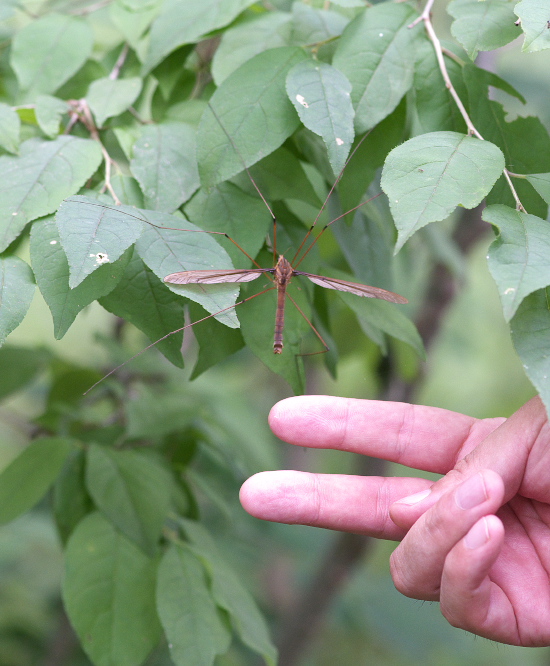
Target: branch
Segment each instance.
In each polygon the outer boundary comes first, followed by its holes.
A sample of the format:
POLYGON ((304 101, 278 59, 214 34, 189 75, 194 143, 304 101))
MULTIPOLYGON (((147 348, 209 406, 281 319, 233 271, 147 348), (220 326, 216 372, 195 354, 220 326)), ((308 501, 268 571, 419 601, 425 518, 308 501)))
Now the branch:
POLYGON ((90 133, 91 137, 99 143, 105 162, 105 183, 101 192, 109 191, 116 205, 120 205, 121 203, 111 183, 111 170, 113 166, 117 166, 115 161, 111 157, 102 142, 87 102, 84 98, 79 100, 69 100, 68 102, 71 108, 68 128, 72 127, 78 120, 83 124, 90 133))
POLYGON ((127 42, 123 48, 112 70, 109 75, 109 79, 114 80, 118 78, 121 69, 125 61, 129 51, 129 46, 127 42))
MULTIPOLYGON (((429 38, 432 43, 444 82, 455 102, 467 126, 469 136, 474 136, 480 140, 484 140, 482 136, 474 125, 451 81, 445 64, 443 51, 439 40, 434 30, 430 15, 434 0, 428 0, 421 15, 407 27, 410 29, 417 25, 420 21, 424 21, 425 28, 429 38)), ((516 209, 523 212, 527 212, 521 202, 506 169, 504 169, 503 174, 507 182, 516 203, 516 209)))

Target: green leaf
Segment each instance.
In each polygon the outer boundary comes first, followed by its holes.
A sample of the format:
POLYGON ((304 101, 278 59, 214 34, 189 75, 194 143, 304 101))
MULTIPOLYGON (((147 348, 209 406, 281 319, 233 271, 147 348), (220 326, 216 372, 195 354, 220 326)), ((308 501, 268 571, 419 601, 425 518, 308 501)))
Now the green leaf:
POLYGON ((216 238, 225 249, 230 257, 233 264, 238 267, 245 267, 251 264, 244 253, 235 244, 223 236, 226 232, 250 257, 255 257, 261 248, 270 229, 272 221, 269 211, 257 194, 249 194, 230 182, 225 182, 208 189, 201 188, 185 208, 186 213, 191 221, 195 222, 200 228, 217 232, 216 238))
MULTIPOLYGON (((470 115, 475 125, 485 139, 497 145, 503 152, 507 166, 512 172, 524 174, 543 173, 550 170, 550 139, 547 129, 537 117, 519 117, 511 122, 506 122, 506 113, 502 105, 489 99, 489 85, 494 86, 497 82, 482 70, 472 65, 468 65, 463 68, 464 81, 467 85, 470 115), (532 151, 532 145, 536 145, 538 149, 532 151)), ((547 206, 525 179, 516 179, 514 183, 517 193, 524 206, 530 213, 545 218, 547 213, 547 206)), ((501 176, 487 199, 487 204, 498 203, 515 207, 515 202, 505 179, 501 176)))
POLYGON ((21 122, 18 114, 12 107, 4 103, 0 103, 0 147, 12 153, 17 153, 19 144, 19 135, 21 122))
POLYGON ((66 102, 56 97, 48 95, 40 95, 36 98, 35 109, 36 119, 40 128, 48 138, 55 138, 59 133, 59 128, 62 116, 68 111, 68 106, 66 102))
POLYGON ((293 2, 292 7, 293 26, 292 39, 294 44, 306 46, 316 44, 319 60, 331 60, 335 38, 340 36, 349 22, 347 17, 336 11, 321 9, 303 3, 293 2))
POLYGON ((291 15, 286 12, 271 11, 256 18, 234 26, 223 33, 221 40, 212 60, 212 75, 217 87, 234 71, 257 54, 269 49, 291 45, 291 15))
POLYGON ((339 293, 340 297, 356 315, 363 330, 377 344, 381 344, 383 353, 386 353, 384 341, 381 342, 380 336, 372 336, 372 326, 389 335, 408 344, 418 355, 421 359, 425 359, 425 352, 422 340, 416 328, 410 319, 394 304, 372 298, 358 298, 351 294, 339 293))
POLYGON ((145 198, 145 208, 173 213, 183 202, 188 200, 200 185, 196 157, 195 130, 190 125, 183 123, 169 123, 145 126, 133 148, 133 158, 131 162, 131 170, 141 187, 145 198))
POLYGON ((10 346, 4 346, 0 351, 0 400, 22 389, 34 379, 36 375, 44 369, 49 358, 49 354, 44 350, 36 350, 27 348, 10 346))
POLYGON ((489 142, 453 132, 434 132, 413 138, 389 152, 382 174, 381 186, 388 197, 391 209, 399 234, 396 250, 416 231, 431 222, 444 220, 459 204, 469 209, 477 206, 488 193, 504 169, 504 158, 499 148, 489 142))
MULTIPOLYGON (((349 211, 360 203, 365 195, 368 197, 371 193, 368 188, 382 166, 389 151, 403 141, 405 126, 407 120, 406 105, 403 100, 393 113, 376 126, 362 141, 361 146, 355 143, 353 157, 349 162, 338 184, 338 193, 341 204, 341 212, 349 211)), ((338 223, 331 228, 335 230, 343 224, 338 223)), ((393 244, 393 229, 392 231, 392 246, 393 244)), ((378 185, 375 193, 379 192, 378 185)))
POLYGON ((85 651, 96 666, 134 666, 141 664, 160 639, 161 630, 156 612, 154 599, 157 562, 147 557, 97 512, 86 517, 77 527, 69 540, 66 551, 66 567, 63 589, 64 604, 71 623, 79 637, 85 651))
POLYGON ((538 174, 531 174, 526 177, 529 182, 530 182, 546 203, 550 204, 550 173, 542 173, 538 174))
POLYGON ((158 64, 162 59, 177 48, 186 44, 198 42, 203 36, 212 31, 221 28, 230 23, 247 7, 252 4, 254 0, 208 0, 198 3, 185 0, 169 0, 164 3, 160 16, 154 21, 151 30, 149 51, 145 63, 146 72, 158 64))
POLYGON ((55 520, 62 542, 66 543, 72 532, 85 516, 93 510, 93 504, 85 486, 85 453, 83 449, 78 449, 71 452, 67 458, 55 483, 53 501, 55 520))
POLYGON ((144 220, 140 216, 140 210, 127 206, 110 207, 102 204, 95 200, 82 196, 75 196, 64 200, 57 213, 55 220, 62 245, 68 260, 70 271, 69 287, 74 288, 81 284, 86 277, 102 266, 116 261, 139 237, 144 227, 144 220))
POLYGON ((87 23, 78 18, 54 13, 49 13, 29 23, 14 36, 10 56, 10 61, 22 89, 34 93, 53 93, 78 71, 91 54, 93 43, 93 34, 87 23))
POLYGON ((184 529, 192 541, 192 550, 205 561, 212 584, 212 593, 217 603, 229 613, 232 621, 241 639, 244 643, 264 657, 268 665, 275 666, 277 659, 277 651, 270 639, 267 625, 250 593, 244 588, 239 579, 225 561, 213 539, 203 526, 195 521, 183 520, 184 529))
POLYGON ((157 608, 170 648, 170 654, 176 666, 212 666, 216 656, 226 652, 230 644, 231 636, 208 589, 204 570, 199 560, 185 546, 172 544, 167 550, 159 566, 157 594, 157 608))
POLYGON ((507 0, 485 0, 481 3, 476 0, 454 0, 447 7, 447 11, 456 20, 452 23, 451 30, 452 34, 465 49, 472 60, 476 59, 479 51, 490 51, 505 45, 517 38, 521 33, 520 27, 515 25, 514 3, 507 0))
POLYGON ((34 441, 0 473, 0 524, 5 524, 32 508, 43 496, 52 484, 59 473, 73 445, 70 440, 61 438, 42 438, 34 441))
POLYGON ((86 96, 87 101, 91 110, 94 115, 97 127, 101 127, 108 118, 119 115, 128 109, 134 102, 140 94, 142 86, 142 81, 140 77, 135 77, 124 79, 112 79, 108 77, 104 77, 96 80, 91 83, 86 96))
POLYGON ((83 308, 112 291, 121 279, 131 254, 126 252, 117 262, 103 265, 91 275, 87 276, 77 287, 71 289, 69 285, 69 266, 66 255, 61 245, 58 230, 52 218, 36 221, 31 230, 30 249, 32 266, 38 286, 52 314, 54 325, 54 335, 56 339, 61 339, 72 324, 78 314, 83 308))
POLYGON ((181 396, 169 391, 159 396, 158 391, 150 389, 145 386, 139 386, 132 399, 126 405, 127 435, 130 439, 149 438, 158 438, 184 429, 190 426, 201 409, 201 404, 188 397, 185 404, 182 404, 181 396))
MULTIPOLYGON (((154 211, 138 211, 147 220, 158 227, 149 226, 135 245, 140 256, 153 272, 161 279, 172 273, 190 270, 196 270, 232 268, 230 258, 223 248, 218 245, 211 235, 200 230, 185 219, 154 211)), ((199 303, 210 313, 221 313, 216 317, 223 323, 233 328, 238 328, 238 322, 231 308, 235 302, 238 292, 233 284, 210 285, 206 288, 201 285, 177 285, 167 283, 168 289, 199 303)))
POLYGON ((62 136, 52 141, 44 141, 37 139, 31 139, 21 144, 19 157, 0 156, 0 251, 4 250, 21 232, 28 222, 55 211, 63 199, 77 191, 97 169, 102 159, 101 151, 96 141, 66 136, 62 136))
POLYGON ((354 130, 353 126, 354 112, 350 97, 351 85, 345 76, 331 65, 310 60, 306 60, 293 67, 287 75, 286 90, 303 124, 309 129, 323 138, 335 176, 342 171, 349 153, 354 137, 354 130))
POLYGON ((130 7, 129 3, 122 0, 116 0, 109 4, 109 16, 118 29, 134 50, 138 49, 140 44, 139 40, 142 35, 156 17, 162 4, 161 0, 153 0, 149 2, 138 1, 134 7, 130 7))
POLYGON ((152 556, 157 551, 159 538, 168 512, 172 481, 170 476, 154 457, 132 450, 117 450, 97 445, 91 445, 88 450, 86 476, 87 489, 99 509, 114 525, 146 553, 152 556))
POLYGON ((251 59, 228 77, 213 95, 200 123, 197 136, 197 155, 202 186, 209 187, 228 179, 274 151, 298 128, 299 120, 285 92, 285 81, 288 71, 307 56, 302 49, 294 47, 284 47, 264 52, 251 59))
POLYGON ((339 6, 347 8, 363 7, 364 5, 363 0, 332 0, 332 3, 339 6))
POLYGON ((244 341, 240 330, 224 327, 212 317, 200 322, 207 314, 200 306, 191 303, 189 309, 190 318, 194 322, 199 322, 197 326, 193 326, 193 333, 199 346, 198 357, 190 379, 194 379, 211 367, 219 363, 239 350, 244 346, 244 341))
POLYGON ((550 249, 550 232, 547 221, 530 214, 523 213, 502 205, 493 205, 485 208, 482 218, 497 228, 499 233, 489 248, 488 263, 490 271, 498 287, 505 317, 508 322, 512 318, 523 299, 529 294, 550 284, 550 267, 548 260, 550 249))
POLYGON ((547 288, 532 293, 523 300, 510 324, 511 335, 514 346, 521 360, 526 374, 540 395, 545 405, 547 411, 550 411, 550 383, 548 379, 550 371, 550 293, 547 288))
POLYGON ((403 96, 412 85, 415 59, 415 43, 422 33, 422 26, 418 25, 410 30, 409 26, 417 16, 416 12, 407 4, 381 3, 366 10, 350 23, 343 33, 332 64, 347 77, 352 85, 352 100, 355 110, 355 126, 358 133, 363 133, 377 124, 394 110, 403 96))
POLYGON ((35 286, 32 273, 28 265, 22 260, 17 257, 0 257, 0 346, 4 343, 6 338, 23 320, 31 304, 34 294, 35 286))
POLYGON ((514 6, 514 12, 521 20, 521 28, 525 35, 522 51, 527 52, 534 52, 550 48, 550 34, 547 23, 549 19, 548 12, 548 7, 544 1, 538 0, 523 0, 514 6))
MULTIPOLYGON (((418 42, 416 51, 417 59, 415 66, 413 85, 415 91, 414 100, 416 115, 415 134, 444 130, 466 133, 467 129, 466 124, 452 96, 446 86, 442 76, 432 44, 425 40, 418 42)), ((461 100, 467 99, 467 94, 462 75, 463 68, 453 59, 447 58, 445 62, 448 74, 455 89, 461 100)))
POLYGON ((259 198, 258 193, 250 179, 252 178, 264 197, 272 201, 277 201, 285 199, 294 199, 311 204, 314 208, 319 208, 322 203, 309 180, 299 159, 289 150, 282 146, 250 168, 248 173, 242 173, 235 177, 234 181, 238 186, 259 198))
MULTIPOLYGON (((147 335, 153 343, 166 334, 182 327, 184 323, 182 299, 171 292, 144 264, 138 256, 134 255, 127 267, 121 281, 107 296, 99 299, 100 304, 109 312, 130 322, 147 335)), ((183 337, 183 331, 170 336, 155 346, 177 367, 183 367, 181 348, 183 337)))
MULTIPOLYGON (((379 206, 374 205, 380 201, 376 199, 372 206, 368 204, 354 214, 352 224, 342 224, 336 223, 331 229, 354 275, 353 281, 357 281, 367 284, 378 285, 388 289, 393 289, 392 259, 394 240, 394 230, 389 211, 385 214, 385 210, 379 211, 379 206)), ((341 275, 342 279, 349 279, 349 276, 341 275)))

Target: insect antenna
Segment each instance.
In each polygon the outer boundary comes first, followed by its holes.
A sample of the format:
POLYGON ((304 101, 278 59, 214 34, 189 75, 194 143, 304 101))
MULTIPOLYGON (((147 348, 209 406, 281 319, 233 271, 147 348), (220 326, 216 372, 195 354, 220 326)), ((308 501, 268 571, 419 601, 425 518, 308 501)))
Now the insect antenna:
POLYGON ((301 252, 311 235, 321 215, 325 209, 333 193, 341 179, 347 166, 355 154, 373 130, 369 130, 360 140, 349 156, 329 191, 323 203, 307 233, 304 237, 293 258, 291 264, 296 267, 300 264, 313 245, 317 242, 317 240, 327 227, 334 222, 367 203, 367 201, 363 202, 354 208, 328 223, 323 229, 321 233, 314 239, 305 254, 304 254, 296 265, 295 263, 301 252))
MULTIPOLYGON (((238 147, 230 135, 210 102, 207 103, 216 120, 227 137, 233 148, 239 157, 247 174, 250 181, 272 217, 273 225, 273 265, 275 265, 277 260, 277 219, 272 209, 252 176, 250 171, 238 147)), ((258 264, 253 260, 256 265, 258 264)))
POLYGON ((192 322, 168 333, 145 347, 128 359, 111 370, 84 392, 83 395, 85 396, 106 379, 115 373, 123 367, 150 349, 154 347, 164 340, 176 334, 204 321, 229 310, 233 309, 237 306, 276 288, 274 287, 268 287, 262 291, 254 294, 234 304, 215 313, 210 314, 194 322, 192 322))
POLYGON ((335 222, 341 219, 365 205, 382 194, 381 192, 377 194, 364 201, 335 218, 325 225, 316 237, 312 241, 300 258, 298 262, 294 264, 295 270, 301 264, 310 251, 315 245, 323 233, 335 222))

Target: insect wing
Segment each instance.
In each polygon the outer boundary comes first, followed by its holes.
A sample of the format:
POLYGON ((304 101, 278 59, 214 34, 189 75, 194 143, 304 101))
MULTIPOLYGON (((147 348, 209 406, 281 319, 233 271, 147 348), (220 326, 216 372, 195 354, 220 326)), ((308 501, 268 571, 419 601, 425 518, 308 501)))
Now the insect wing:
POLYGON ((175 284, 215 284, 232 283, 249 282, 259 277, 260 275, 273 272, 273 269, 254 269, 242 270, 237 269, 233 270, 196 270, 174 273, 169 275, 164 278, 164 282, 175 284))
POLYGON ((359 296, 380 299, 399 304, 404 304, 409 301, 400 295, 380 288, 322 276, 315 275, 298 271, 294 271, 296 275, 302 275, 310 279, 313 283, 325 288, 351 293, 359 296))

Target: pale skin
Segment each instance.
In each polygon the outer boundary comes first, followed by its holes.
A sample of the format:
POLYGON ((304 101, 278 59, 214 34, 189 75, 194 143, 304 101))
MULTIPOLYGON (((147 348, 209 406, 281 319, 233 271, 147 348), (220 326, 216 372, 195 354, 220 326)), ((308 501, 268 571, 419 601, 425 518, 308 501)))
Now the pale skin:
POLYGON ((408 597, 439 602, 442 614, 454 626, 496 641, 527 647, 550 645, 550 428, 543 405, 536 396, 509 418, 478 419, 436 408, 398 403, 348 399, 325 396, 303 396, 283 400, 273 407, 268 421, 277 437, 299 446, 337 449, 381 458, 411 467, 445 475, 435 483, 422 478, 373 477, 314 474, 288 470, 258 473, 246 481, 241 490, 241 503, 249 513, 261 519, 285 523, 303 524, 400 541, 389 562, 396 589, 408 597))

